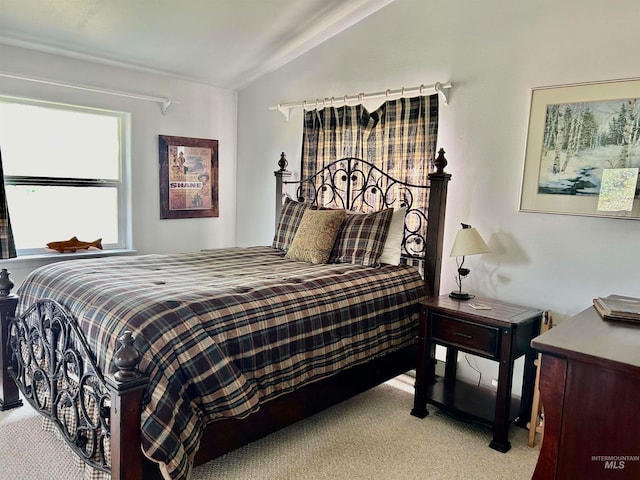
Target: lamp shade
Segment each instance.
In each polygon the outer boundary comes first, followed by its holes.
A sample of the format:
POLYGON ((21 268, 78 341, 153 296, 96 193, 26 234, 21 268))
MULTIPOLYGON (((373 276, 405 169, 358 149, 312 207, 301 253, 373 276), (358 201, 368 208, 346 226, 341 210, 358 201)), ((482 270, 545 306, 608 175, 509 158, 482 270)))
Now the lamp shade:
POLYGON ((477 254, 487 253, 491 250, 489 248, 475 228, 464 225, 462 229, 458 230, 450 255, 451 257, 472 255, 477 254))

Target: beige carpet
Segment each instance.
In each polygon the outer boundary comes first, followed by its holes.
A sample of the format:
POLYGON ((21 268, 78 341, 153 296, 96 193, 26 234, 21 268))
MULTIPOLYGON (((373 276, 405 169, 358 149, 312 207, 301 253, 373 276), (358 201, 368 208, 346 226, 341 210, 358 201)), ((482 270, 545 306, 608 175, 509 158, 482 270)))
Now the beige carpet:
MULTIPOLYGON (((216 480, 385 479, 419 480, 434 479, 530 479, 540 450, 527 446, 527 431, 513 426, 510 433, 512 448, 506 455, 490 449, 491 432, 489 428, 454 420, 429 406, 430 415, 422 420, 409 415, 413 400, 412 379, 399 378, 356 397, 315 416, 195 469, 193 480, 216 480)), ((53 434, 41 431, 40 418, 28 406, 6 412, 0 412, 0 480, 16 480, 29 478, 33 480, 81 480, 82 474, 70 453, 56 447, 58 440, 53 434)))

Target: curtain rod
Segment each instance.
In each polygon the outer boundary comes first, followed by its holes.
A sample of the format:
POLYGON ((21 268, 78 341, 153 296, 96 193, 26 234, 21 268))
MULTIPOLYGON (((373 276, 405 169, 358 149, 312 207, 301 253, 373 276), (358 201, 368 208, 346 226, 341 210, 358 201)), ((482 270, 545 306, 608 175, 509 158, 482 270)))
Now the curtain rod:
POLYGON ((365 93, 337 98, 332 97, 307 101, 288 103, 284 103, 273 106, 268 106, 269 110, 277 110, 285 116, 286 120, 290 120, 291 110, 298 108, 316 108, 319 106, 340 106, 356 100, 360 103, 365 100, 376 98, 403 98, 417 94, 421 95, 429 93, 438 93, 442 97, 444 104, 448 104, 448 94, 445 90, 453 88, 451 82, 441 83, 437 82, 433 85, 421 85, 417 87, 407 88, 403 87, 399 89, 392 90, 388 89, 382 92, 365 93))
POLYGON ((48 80, 40 78, 26 76, 8 73, 4 73, 0 72, 0 77, 4 77, 13 79, 26 81, 80 90, 96 93, 105 94, 159 103, 163 114, 164 115, 171 104, 180 104, 176 101, 173 101, 169 98, 144 95, 100 88, 83 85, 61 82, 48 80))

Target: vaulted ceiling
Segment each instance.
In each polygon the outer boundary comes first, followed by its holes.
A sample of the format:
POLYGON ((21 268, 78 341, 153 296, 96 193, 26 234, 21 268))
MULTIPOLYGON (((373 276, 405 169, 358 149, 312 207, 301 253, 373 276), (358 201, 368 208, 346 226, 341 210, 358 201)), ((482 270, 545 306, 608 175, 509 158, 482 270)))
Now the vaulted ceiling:
POLYGON ((395 0, 0 0, 0 44, 18 46, 113 65, 165 74, 192 81, 235 90, 242 88, 261 76, 283 65, 395 0))

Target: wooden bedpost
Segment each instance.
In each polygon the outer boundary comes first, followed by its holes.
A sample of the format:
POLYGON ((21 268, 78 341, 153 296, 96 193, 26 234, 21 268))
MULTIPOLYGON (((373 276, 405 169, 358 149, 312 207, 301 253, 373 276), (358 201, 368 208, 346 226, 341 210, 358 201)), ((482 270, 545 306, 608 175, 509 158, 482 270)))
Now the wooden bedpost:
POLYGON ((17 386, 13 379, 9 374, 10 356, 8 344, 9 332, 9 319, 15 315, 18 300, 18 296, 10 293, 13 284, 9 279, 9 272, 2 268, 2 277, 5 281, 6 285, 0 286, 0 411, 8 410, 14 408, 22 406, 22 401, 19 397, 19 391, 17 386))
POLYGON ((120 346, 114 357, 114 363, 117 368, 116 374, 105 377, 106 383, 111 393, 110 427, 111 431, 111 480, 142 480, 145 461, 141 448, 141 427, 142 395, 148 384, 148 377, 142 375, 138 368, 141 355, 133 345, 134 339, 130 331, 126 331, 118 340, 120 346))
POLYGON ((451 174, 445 173, 444 170, 448 162, 444 156, 445 152, 441 147, 435 160, 436 171, 428 175, 430 186, 428 212, 427 239, 424 278, 427 296, 439 296, 444 230, 448 182, 451 178, 451 174))
POLYGON ((274 172, 276 179, 275 225, 276 229, 281 215, 283 200, 282 202, 284 187, 284 183, 285 179, 291 176, 292 172, 286 170, 288 163, 286 156, 283 151, 278 162, 279 170, 274 172))

